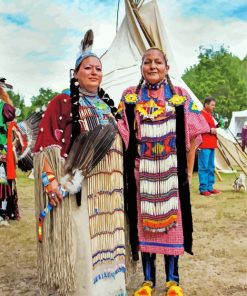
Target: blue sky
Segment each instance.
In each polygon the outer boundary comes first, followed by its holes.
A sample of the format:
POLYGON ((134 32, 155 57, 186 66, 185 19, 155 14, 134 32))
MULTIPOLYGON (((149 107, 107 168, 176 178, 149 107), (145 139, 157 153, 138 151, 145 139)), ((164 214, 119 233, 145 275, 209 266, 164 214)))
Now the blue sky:
MULTIPOLYGON (((78 50, 78 46, 82 35, 88 28, 93 28, 95 35, 95 42, 94 49, 100 55, 109 47, 115 35, 116 26, 117 0, 57 0, 53 1, 47 0, 0 0, 0 76, 6 77, 9 83, 13 84, 15 90, 24 96, 28 104, 31 96, 37 94, 40 87, 49 87, 55 90, 59 91, 68 85, 68 71, 73 66, 78 50)), ((247 2, 242 0, 229 1, 223 0, 207 0, 203 1, 197 0, 157 0, 169 39, 180 73, 186 68, 197 62, 198 49, 200 45, 209 46, 218 46, 224 43, 236 55, 242 58, 246 55, 247 42, 246 38, 247 24, 247 2)), ((124 0, 120 0, 120 24, 124 14, 124 0)))
POLYGON ((246 0, 240 0, 232 1, 220 0, 222 1, 216 0, 217 1, 209 0, 204 1, 200 0, 194 0, 190 1, 186 0, 179 0, 179 4, 181 8, 182 15, 190 17, 194 16, 207 18, 216 20, 239 19, 247 21, 247 4, 246 0))

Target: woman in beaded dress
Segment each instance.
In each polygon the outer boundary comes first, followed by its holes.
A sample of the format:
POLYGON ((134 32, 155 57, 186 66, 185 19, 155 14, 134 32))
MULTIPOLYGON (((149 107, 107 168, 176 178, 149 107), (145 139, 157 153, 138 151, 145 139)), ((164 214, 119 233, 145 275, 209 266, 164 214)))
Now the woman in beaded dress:
POLYGON ((40 287, 44 293, 55 295, 122 296, 126 295, 125 284, 125 250, 124 227, 122 153, 122 141, 118 133, 110 149, 104 157, 85 177, 82 183, 81 192, 75 196, 71 194, 63 200, 58 188, 63 172, 63 167, 73 142, 79 133, 92 130, 99 125, 115 124, 111 108, 98 96, 98 89, 102 79, 102 66, 99 58, 93 53, 86 43, 92 44, 93 32, 89 30, 85 35, 81 54, 75 64, 74 76, 71 80, 70 95, 65 93, 56 96, 49 104, 40 125, 40 129, 35 148, 34 166, 35 170, 36 212, 37 217, 48 201, 56 208, 45 218, 43 226, 43 238, 42 243, 38 243, 38 268, 40 287), (42 177, 45 173, 49 184, 42 184, 42 177))
POLYGON ((187 176, 187 170, 186 151, 189 151, 191 138, 199 145, 201 138, 200 134, 206 132, 204 120, 193 101, 184 89, 172 85, 168 75, 169 67, 164 53, 157 48, 151 48, 144 53, 141 66, 142 78, 138 86, 128 88, 124 91, 118 110, 118 128, 125 144, 124 159, 125 197, 126 209, 130 225, 130 240, 133 258, 138 260, 138 251, 141 251, 144 276, 144 284, 135 292, 135 296, 141 295, 150 296, 156 285, 155 266, 156 254, 164 254, 166 277, 165 285, 166 295, 183 295, 182 290, 179 286, 178 259, 185 251, 192 255, 192 221, 189 186, 187 176))

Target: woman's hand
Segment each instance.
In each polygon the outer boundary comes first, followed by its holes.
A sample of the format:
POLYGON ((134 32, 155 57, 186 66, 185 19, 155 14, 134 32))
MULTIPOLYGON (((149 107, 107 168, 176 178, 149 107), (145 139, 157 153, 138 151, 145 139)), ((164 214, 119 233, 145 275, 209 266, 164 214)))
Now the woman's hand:
POLYGON ((46 193, 47 191, 48 199, 49 203, 54 207, 55 207, 60 204, 63 198, 61 193, 60 192, 58 187, 59 185, 58 181, 55 178, 50 184, 45 187, 46 193))

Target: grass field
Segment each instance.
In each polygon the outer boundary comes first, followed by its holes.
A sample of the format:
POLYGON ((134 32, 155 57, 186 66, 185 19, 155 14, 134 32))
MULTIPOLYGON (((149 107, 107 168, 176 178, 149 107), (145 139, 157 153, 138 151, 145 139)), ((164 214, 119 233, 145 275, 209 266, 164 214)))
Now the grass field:
MULTIPOLYGON (((194 256, 186 255, 180 257, 180 269, 181 285, 184 289, 186 296, 196 295, 201 296, 242 296, 247 295, 247 222, 246 214, 247 206, 247 193, 241 192, 236 193, 232 189, 232 185, 235 175, 222 175, 224 180, 216 184, 217 189, 223 190, 221 195, 207 198, 198 195, 198 184, 197 175, 193 174, 192 203, 194 226, 194 256)), ((18 174, 18 190, 21 221, 10 221, 10 226, 0 226, 0 296, 6 296, 25 295, 29 296, 39 295, 36 272, 36 249, 33 182, 23 173, 18 174)), ((164 279, 165 277, 163 260, 162 256, 158 256, 157 264, 158 284, 156 295, 162 295, 164 279)), ((129 287, 130 294, 142 281, 141 267, 138 263, 137 270, 131 279, 129 287)))

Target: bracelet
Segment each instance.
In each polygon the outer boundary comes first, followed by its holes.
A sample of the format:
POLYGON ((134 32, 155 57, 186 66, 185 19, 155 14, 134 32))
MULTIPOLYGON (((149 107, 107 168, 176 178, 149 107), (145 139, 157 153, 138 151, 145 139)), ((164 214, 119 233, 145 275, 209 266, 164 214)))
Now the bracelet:
POLYGON ((55 180, 55 175, 53 173, 49 172, 43 172, 42 175, 42 182, 44 187, 48 186, 51 182, 55 180))

